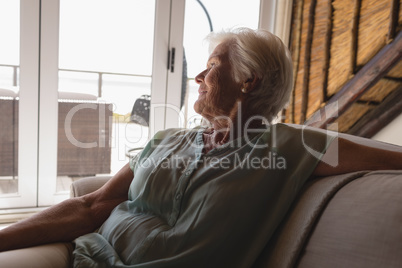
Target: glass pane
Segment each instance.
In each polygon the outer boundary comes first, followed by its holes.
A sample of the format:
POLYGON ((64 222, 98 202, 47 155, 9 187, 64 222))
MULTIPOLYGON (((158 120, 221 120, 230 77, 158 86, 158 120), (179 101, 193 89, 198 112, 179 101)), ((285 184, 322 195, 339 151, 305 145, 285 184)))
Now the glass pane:
POLYGON ((20 35, 20 1, 0 0, 0 34, 1 38, 0 47, 0 136, 0 197, 18 192, 18 99, 18 84, 20 35))
POLYGON ((147 99, 150 94, 151 86, 155 1, 143 0, 60 0, 59 65, 59 127, 58 150, 58 176, 57 191, 68 191, 70 182, 85 176, 95 176, 115 173, 128 162, 129 148, 143 147, 148 137, 148 127, 131 121, 132 110, 137 99, 147 99))
POLYGON ((200 122, 200 116, 196 114, 193 108, 194 103, 198 97, 198 86, 193 79, 197 74, 205 69, 207 58, 208 60, 208 48, 203 40, 210 31, 209 17, 212 25, 213 31, 238 27, 247 27, 255 29, 258 28, 260 0, 251 0, 247 1, 241 0, 222 0, 218 1, 212 0, 204 0, 198 1, 194 0, 186 1, 185 16, 184 39, 184 47, 186 56, 188 76, 188 84, 186 102, 184 109, 184 113, 186 117, 186 127, 192 128, 200 122), (228 13, 228 6, 230 10, 228 13))

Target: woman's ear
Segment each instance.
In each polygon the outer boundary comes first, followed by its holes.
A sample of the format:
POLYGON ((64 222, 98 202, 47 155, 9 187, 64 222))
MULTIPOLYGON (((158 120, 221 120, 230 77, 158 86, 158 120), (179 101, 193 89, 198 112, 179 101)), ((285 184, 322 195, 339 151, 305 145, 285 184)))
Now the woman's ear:
POLYGON ((243 84, 243 93, 247 93, 252 91, 258 84, 260 79, 254 74, 252 74, 252 77, 248 78, 243 84))

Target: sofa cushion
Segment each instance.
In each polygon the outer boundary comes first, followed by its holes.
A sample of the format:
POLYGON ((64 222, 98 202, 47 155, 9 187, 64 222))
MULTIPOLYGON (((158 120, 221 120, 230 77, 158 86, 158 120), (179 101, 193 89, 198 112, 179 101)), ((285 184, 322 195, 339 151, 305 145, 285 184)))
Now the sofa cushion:
POLYGON ((97 190, 102 187, 105 183, 111 179, 111 176, 104 175, 106 176, 98 176, 82 178, 78 180, 73 182, 70 187, 70 198, 82 196, 88 194, 97 190))
POLYGON ((18 97, 18 89, 16 88, 11 88, 13 87, 7 88, 2 87, 1 89, 0 87, 0 97, 14 98, 18 97))
POLYGON ((0 252, 0 267, 9 268, 19 268, 23 267, 38 268, 67 268, 71 267, 71 256, 73 249, 73 243, 55 243, 53 244, 48 244, 39 246, 20 249, 2 252, 0 252))
POLYGON ((90 101, 95 101, 97 100, 97 96, 90 94, 74 92, 59 91, 58 93, 58 97, 59 99, 68 100, 73 100, 90 101))
POLYGON ((353 180, 359 178, 369 171, 360 171, 341 175, 319 178, 309 181, 293 204, 289 212, 263 251, 253 267, 294 267, 305 244, 310 234, 324 209, 328 203, 341 188, 353 180))
POLYGON ((402 171, 379 171, 369 173, 347 184, 334 196, 325 209, 301 255, 298 266, 302 267, 402 267, 402 171))

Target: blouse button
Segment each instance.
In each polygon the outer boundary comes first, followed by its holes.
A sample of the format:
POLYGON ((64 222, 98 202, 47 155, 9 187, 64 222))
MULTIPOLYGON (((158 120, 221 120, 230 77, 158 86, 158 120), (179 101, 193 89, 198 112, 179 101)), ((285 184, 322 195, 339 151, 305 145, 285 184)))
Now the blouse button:
POLYGON ((175 198, 177 199, 175 200, 179 200, 181 197, 181 193, 177 193, 175 198))

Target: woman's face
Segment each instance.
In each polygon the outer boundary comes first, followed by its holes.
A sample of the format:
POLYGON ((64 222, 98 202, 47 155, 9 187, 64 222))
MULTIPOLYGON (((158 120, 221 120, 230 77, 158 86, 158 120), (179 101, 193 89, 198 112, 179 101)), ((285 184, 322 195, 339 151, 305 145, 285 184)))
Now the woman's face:
POLYGON ((197 100, 194 105, 194 110, 201 115, 210 121, 220 116, 224 116, 229 117, 232 113, 233 109, 236 109, 236 101, 240 100, 241 94, 241 83, 236 82, 232 76, 232 69, 233 67, 229 59, 230 49, 230 42, 226 41, 218 45, 211 54, 208 60, 206 69, 196 76, 195 80, 199 87, 198 91, 199 95, 197 100))

